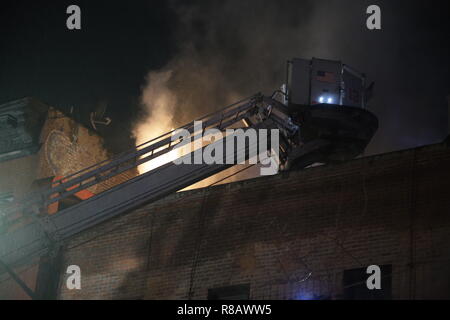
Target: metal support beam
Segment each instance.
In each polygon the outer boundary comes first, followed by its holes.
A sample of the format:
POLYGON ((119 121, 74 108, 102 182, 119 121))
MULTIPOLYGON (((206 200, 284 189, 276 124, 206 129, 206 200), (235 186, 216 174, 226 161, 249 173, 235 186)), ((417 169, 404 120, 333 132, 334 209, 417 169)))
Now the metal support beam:
POLYGON ((0 259, 0 265, 11 277, 26 293, 31 299, 35 300, 38 298, 37 297, 34 291, 28 287, 26 283, 12 270, 9 266, 0 259))

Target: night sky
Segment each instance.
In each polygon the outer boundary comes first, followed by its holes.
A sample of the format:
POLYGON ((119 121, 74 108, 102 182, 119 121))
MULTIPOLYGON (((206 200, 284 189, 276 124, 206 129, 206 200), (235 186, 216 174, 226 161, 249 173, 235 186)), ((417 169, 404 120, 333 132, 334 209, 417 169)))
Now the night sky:
POLYGON ((380 128, 367 153, 380 153, 442 141, 447 131, 447 96, 450 92, 449 65, 449 1, 357 0, 271 1, 267 0, 179 1, 78 1, 16 1, 0 1, 0 103, 28 96, 33 96, 51 105, 67 110, 74 107, 83 119, 101 103, 108 104, 107 114, 114 122, 101 130, 109 148, 115 152, 126 149, 134 144, 130 131, 142 115, 141 94, 148 84, 147 74, 170 69, 174 75, 168 86, 187 104, 181 104, 173 110, 180 113, 180 123, 227 104, 234 97, 248 96, 259 91, 270 93, 283 83, 286 60, 295 57, 315 57, 341 60, 366 73, 376 84, 371 109, 380 119, 380 128), (382 10, 382 31, 368 31, 365 26, 365 10, 369 4, 378 4, 382 10), (82 12, 82 31, 69 31, 66 27, 66 8, 71 4, 80 5, 82 12))

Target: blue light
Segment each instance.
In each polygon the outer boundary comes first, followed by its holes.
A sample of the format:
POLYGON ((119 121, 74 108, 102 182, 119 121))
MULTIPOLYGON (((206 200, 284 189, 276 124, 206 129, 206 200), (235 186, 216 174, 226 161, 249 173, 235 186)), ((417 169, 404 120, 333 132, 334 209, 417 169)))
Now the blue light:
POLYGON ((332 104, 334 103, 334 99, 331 97, 320 96, 319 99, 319 103, 325 103, 332 104))
POLYGON ((295 298, 295 300, 315 300, 314 297, 314 295, 309 293, 304 292, 302 293, 298 293, 295 298))

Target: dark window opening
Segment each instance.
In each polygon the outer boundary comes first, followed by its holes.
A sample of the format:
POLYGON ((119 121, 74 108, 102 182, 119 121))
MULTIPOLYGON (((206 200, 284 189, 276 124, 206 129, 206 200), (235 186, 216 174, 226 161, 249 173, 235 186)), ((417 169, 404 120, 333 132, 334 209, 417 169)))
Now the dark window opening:
POLYGON ((244 285, 240 285, 224 287, 218 288, 208 289, 208 300, 248 300, 250 297, 250 287, 249 283, 244 285))
POLYGON ((366 283, 371 274, 367 274, 367 268, 362 268, 345 270, 343 276, 344 299, 349 300, 388 300, 392 299, 392 265, 384 265, 380 266, 381 274, 381 289, 377 290, 378 289, 369 290, 366 283))

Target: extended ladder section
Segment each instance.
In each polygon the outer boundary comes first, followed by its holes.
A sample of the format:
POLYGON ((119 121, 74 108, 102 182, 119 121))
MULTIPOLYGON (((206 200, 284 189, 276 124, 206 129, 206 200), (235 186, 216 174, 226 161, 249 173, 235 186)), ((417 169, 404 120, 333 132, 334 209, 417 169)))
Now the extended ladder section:
POLYGON ((20 217, 21 224, 0 235, 0 260, 12 267, 28 262, 34 257, 51 253, 71 237, 100 223, 185 188, 241 162, 232 160, 245 159, 277 147, 270 145, 270 139, 265 140, 266 145, 260 143, 259 134, 257 143, 238 143, 223 152, 223 160, 210 164, 203 162, 195 162, 196 153, 211 148, 228 148, 224 140, 237 138, 237 131, 226 130, 239 127, 269 132, 277 128, 279 149, 277 161, 282 169, 303 168, 315 163, 332 163, 350 160, 362 153, 378 128, 378 120, 370 111, 359 107, 325 104, 319 104, 308 106, 292 104, 286 105, 276 100, 277 93, 270 97, 257 94, 172 131, 117 156, 65 177, 51 187, 32 194, 14 204, 2 213, 2 221, 12 216, 20 217), (150 170, 60 211, 53 215, 47 215, 49 206, 116 177, 129 170, 145 164, 151 164, 150 170), (204 134, 209 128, 224 133, 221 138, 205 144, 204 134), (186 152, 181 152, 188 142, 191 148, 186 152), (197 125, 201 120, 200 130, 197 125))
MULTIPOLYGON (((3 212, 5 217, 19 214, 26 223, 15 231, 10 230, 0 236, 0 259, 8 265, 16 266, 34 257, 47 254, 72 236, 104 221, 175 192, 233 166, 229 158, 243 153, 247 155, 257 153, 258 144, 233 147, 233 152, 225 151, 223 164, 173 164, 173 157, 193 158, 194 150, 186 154, 179 154, 180 147, 186 137, 174 139, 174 134, 182 129, 188 133, 192 146, 197 139, 201 139, 204 131, 213 128, 223 131, 231 127, 235 128, 244 123, 246 128, 261 129, 280 129, 284 141, 288 141, 290 135, 295 135, 298 128, 289 118, 286 107, 274 99, 258 94, 197 120, 202 122, 202 132, 197 132, 193 122, 141 145, 134 149, 63 178, 58 184, 49 189, 39 190, 3 212), (48 206, 90 187, 97 185, 126 171, 154 160, 165 158, 169 160, 147 172, 98 194, 77 204, 52 215, 45 214, 48 206)), ((220 141, 213 141, 210 145, 220 143, 220 141)), ((201 150, 207 146, 201 145, 201 150)))

